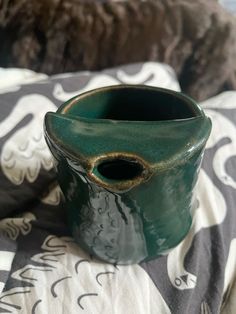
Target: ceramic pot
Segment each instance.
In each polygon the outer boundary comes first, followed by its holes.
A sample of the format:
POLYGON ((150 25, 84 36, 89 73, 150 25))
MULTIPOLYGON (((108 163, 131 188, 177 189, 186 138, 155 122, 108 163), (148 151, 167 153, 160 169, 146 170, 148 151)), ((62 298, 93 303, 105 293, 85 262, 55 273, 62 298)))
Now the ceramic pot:
POLYGON ((211 131, 211 121, 193 100, 181 93, 165 89, 143 86, 120 85, 93 90, 75 97, 61 106, 56 113, 47 113, 45 119, 45 136, 49 147, 55 158, 58 180, 65 197, 70 226, 73 236, 80 246, 96 257, 111 263, 127 264, 150 260, 176 246, 186 235, 191 225, 191 215, 194 205, 194 188, 201 162, 205 145, 211 131))

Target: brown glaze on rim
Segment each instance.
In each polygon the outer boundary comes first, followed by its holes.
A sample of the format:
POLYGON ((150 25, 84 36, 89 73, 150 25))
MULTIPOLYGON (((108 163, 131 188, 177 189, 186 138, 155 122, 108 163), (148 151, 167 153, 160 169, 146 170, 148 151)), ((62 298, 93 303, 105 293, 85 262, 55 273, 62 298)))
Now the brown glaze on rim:
MULTIPOLYGON (((71 98, 73 99, 68 101, 70 102, 62 109, 61 113, 63 114, 67 113, 68 110, 77 103, 83 94, 79 95, 74 97, 76 98, 71 98)), ((60 111, 60 108, 59 109, 60 111)))

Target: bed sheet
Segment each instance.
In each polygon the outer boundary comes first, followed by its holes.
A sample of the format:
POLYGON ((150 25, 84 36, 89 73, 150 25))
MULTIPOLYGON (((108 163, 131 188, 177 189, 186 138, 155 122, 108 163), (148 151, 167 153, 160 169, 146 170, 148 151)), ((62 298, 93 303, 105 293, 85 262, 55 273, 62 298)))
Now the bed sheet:
POLYGON ((82 92, 97 87, 122 83, 151 85, 180 90, 175 74, 168 65, 151 62, 128 65, 98 72, 86 72, 70 73, 49 77, 33 75, 33 82, 16 80, 16 75, 24 77, 23 70, 15 70, 13 77, 9 69, 1 69, 0 82, 0 266, 0 313, 55 313, 124 314, 174 313, 178 314, 213 313, 235 313, 236 305, 236 209, 236 92, 226 92, 201 103, 213 123, 213 130, 207 145, 196 191, 199 206, 194 213, 192 227, 186 238, 168 254, 151 261, 137 265, 123 266, 112 265, 101 262, 88 255, 74 243, 66 225, 66 214, 63 204, 63 196, 58 186, 53 168, 52 157, 45 143, 43 135, 43 119, 46 111, 55 111, 61 103, 82 92))

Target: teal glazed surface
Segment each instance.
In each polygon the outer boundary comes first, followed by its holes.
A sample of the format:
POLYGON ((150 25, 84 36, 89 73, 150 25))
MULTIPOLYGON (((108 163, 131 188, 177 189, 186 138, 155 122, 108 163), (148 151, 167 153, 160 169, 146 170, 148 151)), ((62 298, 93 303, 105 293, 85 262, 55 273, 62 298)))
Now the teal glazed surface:
POLYGON ((191 214, 195 203, 193 190, 196 182, 206 142, 211 130, 211 121, 194 101, 183 94, 165 89, 143 86, 118 85, 94 90, 80 95, 63 104, 56 113, 47 113, 45 119, 45 138, 55 159, 59 183, 65 196, 70 228, 77 243, 91 254, 110 263, 127 264, 149 260, 167 252, 178 244, 186 235, 191 225, 191 214))

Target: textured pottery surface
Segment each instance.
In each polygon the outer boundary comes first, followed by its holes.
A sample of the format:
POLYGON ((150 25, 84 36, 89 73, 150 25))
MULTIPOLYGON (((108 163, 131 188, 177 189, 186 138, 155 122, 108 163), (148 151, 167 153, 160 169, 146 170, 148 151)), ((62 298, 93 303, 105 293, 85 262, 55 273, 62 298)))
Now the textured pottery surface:
POLYGON ((111 263, 130 264, 152 259, 174 247, 185 237, 191 225, 191 213, 195 206, 194 189, 204 150, 211 128, 211 123, 199 106, 194 101, 183 94, 160 88, 141 86, 121 85, 94 90, 75 97, 61 106, 56 113, 47 113, 45 120, 45 134, 46 140, 55 159, 59 183, 65 196, 70 226, 74 237, 80 246, 101 259, 111 263))

